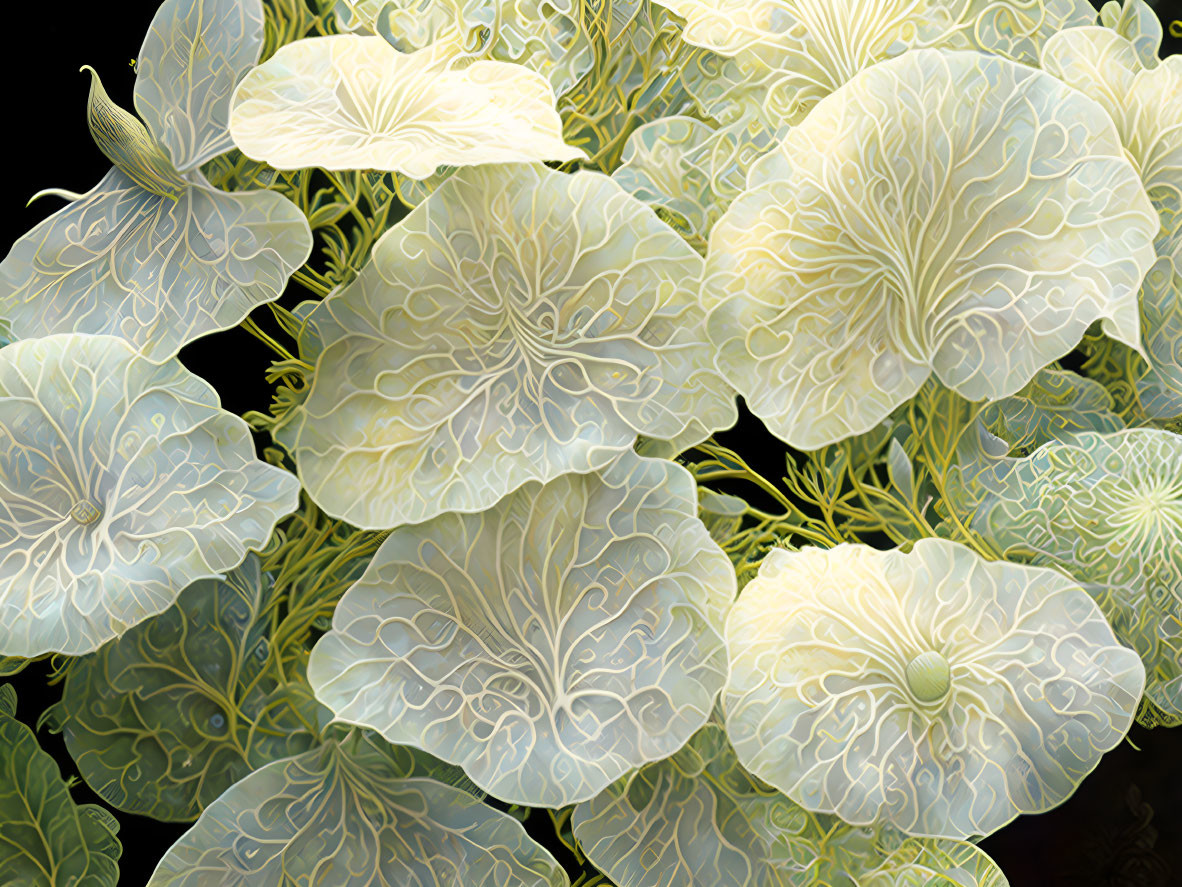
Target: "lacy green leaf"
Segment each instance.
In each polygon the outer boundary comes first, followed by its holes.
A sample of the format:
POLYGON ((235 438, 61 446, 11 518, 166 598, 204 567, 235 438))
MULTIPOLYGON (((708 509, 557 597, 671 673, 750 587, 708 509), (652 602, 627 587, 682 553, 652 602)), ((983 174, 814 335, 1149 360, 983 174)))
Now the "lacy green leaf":
POLYGON ((487 806, 472 795, 431 778, 433 768, 405 749, 391 749, 373 735, 331 742, 294 757, 270 763, 234 785, 205 810, 194 826, 163 856, 147 887, 285 887, 329 884, 333 887, 368 887, 379 884, 438 887, 569 887, 569 880, 555 860, 528 836, 518 821, 487 806))
POLYGON ((16 697, 9 684, 0 689, 0 795, 0 884, 24 887, 114 887, 119 879, 118 862, 122 848, 116 836, 118 826, 109 813, 91 805, 76 806, 53 758, 41 749, 32 730, 14 718, 16 697))
POLYGON ((276 603, 269 577, 261 573, 258 556, 253 555, 223 579, 204 579, 189 586, 169 610, 141 624, 71 667, 63 695, 64 735, 67 746, 86 782, 107 802, 124 811, 167 821, 192 820, 235 781, 266 763, 304 751, 316 742, 317 706, 302 678, 302 662, 288 663, 286 676, 279 661, 284 652, 271 648, 271 627, 276 603))

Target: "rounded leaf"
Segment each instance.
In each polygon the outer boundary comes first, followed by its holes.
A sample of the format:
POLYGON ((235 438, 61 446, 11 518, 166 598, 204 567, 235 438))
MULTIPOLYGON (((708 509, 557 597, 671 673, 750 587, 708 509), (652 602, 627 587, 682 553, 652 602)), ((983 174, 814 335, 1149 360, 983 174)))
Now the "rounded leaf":
POLYGON ((641 768, 575 808, 572 820, 575 835, 585 855, 619 887, 814 887, 818 885, 874 884, 880 887, 900 887, 905 884, 957 887, 1006 887, 1006 880, 989 857, 968 842, 908 837, 889 827, 868 828, 849 825, 832 816, 812 814, 744 771, 719 725, 707 724, 674 756, 641 768), (888 876, 904 873, 942 880, 891 880, 888 876))
POLYGON ((278 518, 296 509, 299 485, 291 474, 257 460, 247 424, 219 407, 216 391, 174 360, 154 365, 119 338, 75 334, 16 342, 0 351, 0 625, 0 653, 30 657, 51 651, 73 654, 87 653, 144 619, 166 609, 189 583, 218 575, 242 562, 248 549, 264 544, 278 518))
POLYGON ((253 554, 223 579, 202 579, 187 587, 170 609, 129 629, 123 636, 71 665, 62 698, 65 743, 84 779, 101 798, 120 810, 165 821, 191 820, 235 781, 266 763, 306 750, 315 742, 317 705, 301 678, 299 663, 287 663, 287 680, 277 666, 280 654, 270 644, 274 602, 270 577, 261 573, 258 557, 253 554))
POLYGON ((944 540, 921 539, 908 554, 847 544, 828 550, 810 548, 795 553, 773 548, 732 609, 726 629, 731 671, 723 694, 727 732, 743 765, 809 810, 835 814, 851 824, 888 823, 909 834, 960 839, 991 834, 1021 813, 1043 812, 1062 802, 1129 729, 1141 694, 1145 672, 1133 651, 1119 645, 1102 613, 1078 584, 1054 570, 984 560, 964 546, 944 540))
POLYGON ((718 366, 774 433, 794 446, 810 450, 869 430, 917 392, 930 374, 970 400, 1001 398, 1017 392, 1047 363, 1073 349, 1091 322, 1103 318, 1106 331, 1135 348, 1139 341, 1135 294, 1152 261, 1157 217, 1107 115, 1098 104, 1045 73, 981 53, 919 50, 865 70, 818 106, 750 171, 748 187, 712 230, 704 293, 712 309, 707 328, 718 349, 718 366))
MULTIPOLYGON (((1143 350, 1149 362, 1136 382, 1141 408, 1153 418, 1182 416, 1182 108, 1176 98, 1182 94, 1182 57, 1171 57, 1158 64, 1143 42, 1136 43, 1107 28, 1089 27, 1063 32, 1047 43, 1043 53, 1044 68, 1099 102, 1111 116, 1158 215, 1160 226, 1155 233, 1156 262, 1144 279, 1140 297, 1143 350), (1146 53, 1154 65, 1145 64, 1146 53)), ((1125 11, 1136 12, 1137 3, 1129 3, 1125 11)), ((1149 9, 1142 12, 1152 18, 1149 9)))
POLYGON ((18 240, 0 266, 0 310, 18 339, 74 332, 120 336, 155 361, 165 361, 191 340, 239 324, 256 306, 279 298, 293 272, 309 257, 313 241, 307 221, 296 206, 280 194, 264 191, 226 193, 210 188, 197 171, 189 175, 192 185, 174 199, 147 192, 114 168, 91 192, 49 217, 18 240))
POLYGON ((1075 434, 1069 441, 1049 443, 1022 460, 1010 460, 974 479, 983 494, 972 514, 972 529, 991 541, 999 550, 1030 559, 1033 563, 1057 567, 1082 583, 1106 615, 1119 639, 1139 653, 1147 671, 1146 696, 1169 714, 1182 714, 1182 438, 1171 432, 1153 429, 1131 429, 1105 434, 1090 432, 1075 434))
POLYGON ((424 523, 394 530, 334 612, 333 628, 314 648, 307 672, 319 698, 343 721, 374 727, 392 742, 413 745, 463 767, 475 783, 506 802, 556 807, 589 798, 630 769, 673 753, 706 721, 726 672, 721 627, 735 590, 734 570, 697 518, 693 479, 675 463, 627 454, 599 473, 563 476, 544 485, 530 483, 481 514, 445 514, 424 523))
POLYGON ((527 835, 520 823, 465 792, 407 767, 407 756, 366 736, 359 741, 331 742, 292 758, 271 763, 241 779, 208 807, 193 827, 170 848, 148 881, 150 887, 286 887, 293 884, 326 884, 335 887, 369 887, 376 884, 433 887, 569 887, 569 881, 556 861, 527 835))
POLYGON ((550 160, 567 161, 582 158, 582 152, 563 143, 553 92, 544 77, 516 64, 481 60, 462 66, 445 51, 400 52, 380 37, 347 34, 303 39, 284 46, 244 78, 234 94, 230 125, 233 142, 248 156, 278 168, 373 169, 395 171, 417 179, 427 178, 440 166, 550 160))
POLYGON ((539 167, 512 165, 463 169, 379 240, 356 282, 327 297, 309 319, 324 345, 307 398, 276 435, 294 455, 304 487, 324 511, 362 528, 386 528, 451 511, 480 512, 523 483, 602 467, 632 445, 639 433, 688 447, 736 418, 733 393, 714 369, 697 290, 703 260, 689 245, 608 177, 588 172, 566 175, 539 167))
POLYGON ((936 47, 948 49, 980 49, 1028 64, 1037 64, 1042 44, 1059 30, 1094 23, 1095 12, 1086 0, 828 0, 822 4, 813 0, 657 0, 686 19, 685 40, 734 58, 722 58, 691 85, 706 114, 721 119, 754 118, 773 129, 802 120, 814 105, 863 70, 912 49, 936 47))

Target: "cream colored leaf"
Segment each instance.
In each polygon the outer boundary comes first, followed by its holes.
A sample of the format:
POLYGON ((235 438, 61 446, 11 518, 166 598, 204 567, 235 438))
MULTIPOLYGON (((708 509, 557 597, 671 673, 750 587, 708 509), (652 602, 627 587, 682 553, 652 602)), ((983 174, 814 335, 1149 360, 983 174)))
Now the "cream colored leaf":
POLYGON ((772 550, 739 598, 726 624, 730 671, 723 697, 727 731, 743 766, 809 810, 835 814, 851 824, 890 824, 912 835, 960 839, 991 834, 1020 814, 1042 812, 1060 804, 1130 728, 1146 676, 1135 652, 1119 644, 1100 610, 1080 585, 1056 570, 984 560, 965 546, 944 540, 922 538, 908 554, 846 543, 833 549, 772 550))
POLYGON ((245 155, 284 170, 316 165, 328 169, 372 169, 394 171, 416 178, 428 178, 439 166, 550 160, 567 161, 583 157, 582 152, 563 143, 553 92, 545 78, 519 65, 484 60, 461 66, 446 53, 430 49, 402 54, 380 37, 347 34, 303 39, 285 46, 245 77, 234 94, 230 123, 231 136, 245 155))
POLYGON ((1135 293, 1151 263, 1158 219, 1104 109, 1045 73, 981 53, 917 50, 867 69, 821 103, 750 171, 747 189, 712 229, 703 295, 712 309, 707 328, 718 349, 717 366, 777 436, 807 450, 867 431, 912 396, 931 374, 971 401, 1015 394, 1043 366, 1074 348, 1091 322, 1102 319, 1107 333, 1136 348, 1140 341, 1135 293))
POLYGON ((393 531, 336 609, 332 629, 314 647, 307 672, 318 697, 343 721, 371 726, 393 742, 415 746, 461 766, 478 786, 506 802, 555 807, 590 798, 632 768, 675 753, 707 719, 726 673, 721 628, 736 589, 733 567, 697 517, 693 481, 686 470, 666 460, 644 459, 626 451, 609 468, 590 474, 566 474, 546 484, 529 483, 479 514, 447 514, 393 531))

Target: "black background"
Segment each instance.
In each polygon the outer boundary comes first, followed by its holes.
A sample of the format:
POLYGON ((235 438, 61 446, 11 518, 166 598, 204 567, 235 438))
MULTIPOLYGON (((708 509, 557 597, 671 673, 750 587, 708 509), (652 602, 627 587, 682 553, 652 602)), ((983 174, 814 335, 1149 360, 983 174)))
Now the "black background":
MULTIPOLYGON (((155 11, 156 0, 112 2, 34 0, 5 6, 0 64, 7 156, 0 183, 0 218, 5 226, 3 249, 62 204, 58 198, 46 198, 26 208, 25 201, 40 188, 57 187, 84 192, 95 184, 110 166, 91 142, 84 117, 89 78, 76 70, 85 63, 97 69, 112 99, 130 110, 134 73, 130 66, 155 11)), ((1135 726, 1128 739, 1106 756, 1071 799, 1048 814, 1023 817, 982 843, 1016 887, 1170 887, 1182 884, 1182 729, 1149 731, 1135 726)), ((265 411, 271 394, 262 377, 270 359, 265 348, 245 332, 235 329, 201 339, 180 352, 184 365, 216 386, 226 409, 238 414, 253 409, 265 411)), ((142 887, 162 853, 188 826, 159 822, 114 811, 121 823, 121 886, 142 887)), ((748 415, 724 438, 757 465, 766 460, 773 472, 784 448, 748 415)), ((46 667, 34 664, 13 680, 19 695, 19 717, 30 726, 61 691, 45 685, 46 667)), ((43 729, 38 737, 68 776, 78 774, 60 738, 43 729)), ((1182 4, 1158 4, 1161 19, 1182 18, 1182 4)), ((82 782, 73 791, 78 803, 101 802, 82 782)), ((293 285, 282 301, 292 306, 305 296, 293 285)), ((1167 37, 1163 55, 1180 51, 1179 41, 1167 37)))

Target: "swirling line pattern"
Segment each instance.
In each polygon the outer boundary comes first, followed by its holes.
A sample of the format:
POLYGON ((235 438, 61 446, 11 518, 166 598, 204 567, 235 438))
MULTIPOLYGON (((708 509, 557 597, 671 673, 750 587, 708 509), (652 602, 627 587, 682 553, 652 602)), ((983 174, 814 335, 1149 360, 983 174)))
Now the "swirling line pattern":
POLYGON ((733 200, 745 189, 747 173, 756 160, 776 145, 773 136, 762 128, 742 121, 725 127, 716 127, 692 117, 674 116, 659 119, 635 129, 626 142, 619 166, 611 177, 629 192, 658 211, 660 216, 701 252, 705 252, 706 240, 714 224, 733 200))
POLYGON ((1169 714, 1182 714, 1182 447, 1176 434, 1158 429, 1135 429, 1106 433, 1083 432, 1062 441, 1050 442, 1022 460, 1008 460, 969 479, 979 493, 970 526, 1009 556, 1059 568, 1081 582, 1097 601, 1121 641, 1139 652, 1147 672, 1146 696, 1169 714))
POLYGON ((992 399, 1014 394, 1047 362, 1071 350, 1092 322, 1101 318, 1108 334, 1137 348, 1140 333, 1135 294, 1152 261, 1156 215, 1107 115, 1099 105, 1048 75, 983 53, 917 50, 864 71, 821 103, 750 171, 747 191, 736 200, 711 233, 704 286, 718 366, 774 434, 798 448, 812 449, 867 431, 915 394, 932 373, 966 399, 992 399))
POLYGON ((635 771, 576 808, 571 822, 584 853, 620 887, 849 887, 867 885, 933 884, 932 878, 961 887, 1007 887, 1004 876, 989 857, 968 842, 910 838, 890 827, 854 827, 832 816, 812 814, 746 772, 738 762, 721 726, 711 723, 702 728, 678 754, 635 771))
POLYGON ((167 149, 178 171, 190 171, 233 146, 228 132, 230 96, 242 75, 257 63, 263 46, 264 26, 263 4, 258 0, 165 0, 155 14, 139 54, 134 95, 135 108, 157 140, 167 149))
POLYGON ((123 339, 104 336, 61 335, 13 343, 0 353, 0 652, 30 657, 49 651, 77 654, 90 652, 138 622, 167 608, 189 582, 216 576, 242 562, 249 548, 263 545, 278 519, 298 506, 298 484, 291 474, 257 460, 247 424, 219 407, 216 391, 174 361, 158 365, 135 353, 123 339))
POLYGON ((120 810, 165 821, 192 820, 234 782, 267 763, 305 751, 315 744, 318 707, 304 681, 300 660, 271 647, 271 620, 276 601, 270 577, 261 573, 259 558, 253 554, 223 579, 203 579, 188 586, 169 610, 130 629, 122 636, 72 665, 62 695, 63 733, 67 748, 86 782, 105 801, 120 810))
POLYGON ((1182 57, 1172 57, 1158 63, 1157 52, 1162 30, 1143 34, 1139 23, 1145 14, 1156 23, 1151 10, 1138 11, 1138 2, 1130 2, 1113 24, 1126 26, 1129 37, 1104 27, 1075 28, 1056 35, 1044 47, 1042 62, 1046 70, 1100 103, 1114 121, 1122 142, 1138 170, 1160 222, 1154 233, 1156 261, 1144 279, 1139 297, 1144 357, 1136 384, 1139 401, 1148 417, 1165 418, 1182 415, 1182 110, 1175 98, 1182 93, 1182 57))
POLYGON ((628 453, 599 473, 563 476, 543 486, 532 482, 480 514, 445 514, 427 522, 394 530, 335 611, 332 630, 314 648, 307 672, 317 695, 342 721, 372 726, 393 742, 417 746, 442 759, 460 764, 475 783, 503 801, 555 807, 586 799, 635 766, 672 754, 706 721, 726 668, 720 628, 735 589, 734 569, 695 516, 693 481, 685 470, 665 460, 648 460, 628 453))
POLYGON ((191 830, 171 847, 148 881, 148 887, 305 887, 328 884, 339 887, 565 887, 571 884, 556 861, 528 836, 518 821, 483 804, 470 794, 432 778, 435 771, 429 763, 365 735, 354 740, 332 741, 295 757, 273 762, 241 779, 208 807, 191 830))
POLYGON ((714 117, 755 119, 774 130, 784 124, 798 124, 820 100, 840 88, 859 72, 911 49, 934 47, 949 49, 981 49, 1028 64, 1037 64, 1043 43, 1059 30, 1093 23, 1096 14, 1086 0, 756 0, 657 0, 686 19, 684 39, 725 56, 691 89, 705 112, 714 117))
POLYGON ((1032 449, 1051 441, 1061 439, 1081 431, 1112 432, 1124 425, 1114 410, 1115 406, 1112 396, 1101 383, 1066 370, 1045 367, 1039 371, 1030 382, 1014 395, 989 404, 982 412, 980 421, 1011 444, 1012 449, 1032 449))
POLYGON ((960 839, 991 834, 1021 813, 1043 812, 1064 800, 1129 729, 1144 685, 1145 673, 1136 654, 1118 643, 1099 609, 1078 584, 1054 570, 984 560, 962 544, 923 538, 906 554, 845 543, 831 550, 771 551, 729 615, 726 634, 731 667, 723 697, 727 732, 743 766, 809 810, 835 814, 851 824, 889 824, 911 835, 960 839))
POLYGON ((590 172, 567 175, 537 167, 514 165, 471 168, 458 172, 376 244, 370 261, 354 283, 327 298, 309 319, 323 343, 307 398, 275 436, 294 454, 303 486, 326 512, 361 527, 386 528, 452 511, 481 511, 528 480, 548 481, 567 471, 586 472, 605 465, 643 434, 688 446, 735 422, 734 395, 714 369, 696 289, 703 264, 692 248, 608 177, 590 172))
POLYGON ((62 333, 118 335, 158 362, 170 359, 186 342, 240 323, 254 307, 279 297, 292 274, 311 255, 312 235, 304 215, 284 196, 263 191, 226 194, 211 187, 196 166, 232 147, 226 127, 231 90, 260 54, 263 37, 263 15, 260 0, 168 0, 158 10, 141 50, 134 100, 148 127, 109 102, 94 74, 91 98, 92 131, 114 167, 95 187, 43 221, 18 240, 0 265, 0 312, 19 339, 62 333), (166 150, 177 170, 151 170, 167 162, 166 150))
POLYGON ((562 96, 589 71, 593 57, 589 35, 574 20, 575 10, 570 0, 396 0, 350 0, 337 14, 343 28, 355 33, 379 33, 400 51, 411 52, 444 41, 451 41, 457 54, 519 64, 547 77, 556 96, 562 96))
POLYGON ((416 179, 427 178, 441 166, 579 159, 584 154, 563 142, 551 87, 544 77, 518 65, 482 59, 462 66, 444 47, 402 54, 381 37, 346 34, 305 39, 286 46, 244 78, 234 95, 229 129, 237 146, 248 156, 284 170, 318 165, 327 169, 373 169, 399 172, 416 179))
POLYGON ((264 191, 227 194, 211 188, 197 171, 187 176, 190 186, 175 199, 149 193, 113 168, 93 190, 46 220, 18 240, 0 266, 0 309, 20 339, 64 332, 118 335, 155 360, 167 360, 189 341, 237 324, 259 304, 278 298, 291 274, 310 255, 312 239, 305 219, 290 201, 278 194, 264 191))

